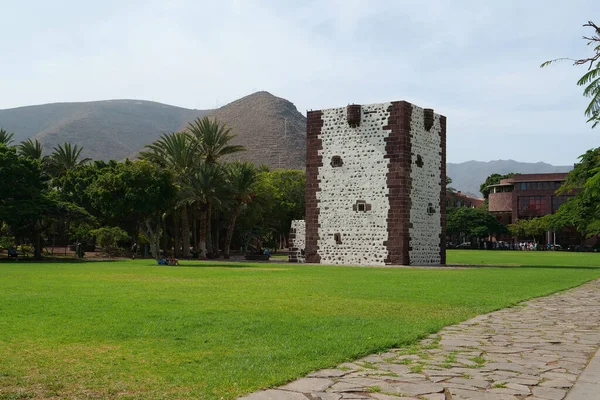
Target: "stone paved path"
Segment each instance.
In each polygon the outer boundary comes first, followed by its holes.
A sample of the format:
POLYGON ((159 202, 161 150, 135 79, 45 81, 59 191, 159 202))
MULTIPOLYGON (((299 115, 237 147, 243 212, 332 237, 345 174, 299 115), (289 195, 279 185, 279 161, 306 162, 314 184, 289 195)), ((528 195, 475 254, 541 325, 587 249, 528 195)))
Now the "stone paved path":
POLYGON ((531 300, 515 307, 479 316, 459 324, 447 327, 411 348, 394 349, 382 354, 371 355, 351 363, 344 363, 333 369, 321 370, 279 388, 253 393, 242 400, 308 400, 371 399, 388 400, 411 399, 434 400, 488 399, 493 400, 539 399, 556 400, 563 399, 600 345, 600 279, 570 290, 546 297, 531 300))

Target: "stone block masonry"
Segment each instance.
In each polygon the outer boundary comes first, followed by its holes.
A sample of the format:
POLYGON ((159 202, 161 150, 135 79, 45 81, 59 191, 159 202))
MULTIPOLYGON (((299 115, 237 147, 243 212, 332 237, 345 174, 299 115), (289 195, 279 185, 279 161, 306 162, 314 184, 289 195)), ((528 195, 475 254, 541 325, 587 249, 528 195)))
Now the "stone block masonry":
POLYGON ((290 249, 289 262, 304 262, 305 242, 305 220, 293 220, 291 224, 290 234, 289 235, 290 249))
POLYGON ((428 109, 421 108, 404 101, 379 104, 359 105, 309 112, 307 116, 307 172, 305 262, 329 264, 360 265, 433 265, 445 263, 445 178, 446 118, 428 109))

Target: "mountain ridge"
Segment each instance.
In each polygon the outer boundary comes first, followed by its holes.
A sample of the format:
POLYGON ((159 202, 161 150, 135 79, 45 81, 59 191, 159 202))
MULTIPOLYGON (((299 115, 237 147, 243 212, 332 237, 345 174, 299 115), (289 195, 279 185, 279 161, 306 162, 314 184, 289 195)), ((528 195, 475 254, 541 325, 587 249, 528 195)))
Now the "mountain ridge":
POLYGON ((538 173, 549 173, 568 172, 573 169, 573 166, 556 166, 542 161, 536 162, 522 162, 509 159, 510 160, 503 160, 479 161, 471 160, 460 163, 447 163, 446 168, 447 174, 452 180, 452 187, 463 192, 477 197, 482 196, 479 190, 480 185, 485 182, 486 178, 494 173, 502 174, 513 173, 529 174, 538 173))
MULTIPOLYGON (((232 142, 246 147, 247 151, 233 155, 228 158, 250 161, 258 165, 266 164, 273 168, 286 168, 305 169, 306 117, 300 113, 292 102, 265 91, 258 91, 233 101, 219 108, 206 110, 190 109, 153 101, 134 99, 116 99, 80 102, 63 102, 24 106, 0 110, 0 127, 14 133, 15 144, 32 137, 44 143, 46 153, 51 152, 56 145, 69 142, 83 147, 82 156, 102 160, 133 158, 148 144, 159 138, 161 134, 183 130, 195 118, 206 116, 214 117, 227 125, 235 136, 232 142)), ((471 160, 460 163, 447 163, 447 175, 453 179, 452 187, 464 193, 480 197, 479 186, 492 173, 533 173, 568 172, 573 166, 555 166, 541 161, 532 163, 501 159, 486 161, 471 160)), ((453 140, 450 132, 448 139, 453 140)))
POLYGON ((152 101, 132 99, 117 99, 82 102, 65 102, 26 106, 0 110, 0 127, 15 133, 14 140, 16 144, 30 138, 37 139, 44 145, 45 153, 51 152, 53 147, 68 141, 83 148, 82 156, 102 160, 115 159, 119 160, 134 156, 148 144, 159 138, 161 134, 183 130, 194 119, 205 116, 215 117, 231 128, 234 135, 233 143, 246 146, 249 150, 229 158, 252 161, 258 164, 264 163, 272 167, 293 168, 304 168, 305 151, 298 153, 297 148, 305 142, 305 118, 292 103, 262 90, 243 97, 214 110, 189 109, 152 101))

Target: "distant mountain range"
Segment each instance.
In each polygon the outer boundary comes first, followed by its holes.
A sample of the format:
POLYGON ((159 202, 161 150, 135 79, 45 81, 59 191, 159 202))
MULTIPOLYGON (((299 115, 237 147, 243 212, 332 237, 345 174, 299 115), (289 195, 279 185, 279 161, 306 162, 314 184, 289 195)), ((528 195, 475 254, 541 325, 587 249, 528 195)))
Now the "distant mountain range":
POLYGON ((305 133, 306 119, 291 102, 264 92, 257 92, 214 110, 194 110, 141 100, 113 100, 77 103, 57 103, 0 110, 0 127, 15 133, 14 140, 17 143, 30 138, 38 139, 44 146, 47 153, 60 143, 69 142, 83 147, 82 155, 94 159, 108 160, 112 159, 121 160, 127 157, 133 157, 148 144, 154 141, 163 133, 170 133, 184 129, 190 121, 207 115, 218 119, 228 125, 236 136, 232 143, 244 145, 247 149, 245 153, 236 154, 234 158, 277 167, 302 169, 305 164, 305 133))
MULTIPOLYGON (((248 149, 233 158, 251 161, 258 165, 266 164, 274 168, 287 168, 304 169, 305 163, 306 119, 290 101, 275 96, 267 92, 261 91, 244 97, 215 110, 194 110, 141 100, 113 100, 77 103, 57 103, 0 110, 0 127, 15 133, 14 141, 18 143, 29 138, 36 138, 43 143, 47 153, 60 143, 69 142, 83 147, 83 156, 102 160, 131 158, 162 134, 183 130, 191 120, 208 115, 218 119, 232 128, 232 132, 237 135, 233 142, 244 146, 248 149)), ((462 192, 480 197, 479 185, 485 181, 486 177, 494 173, 536 173, 569 171, 573 166, 555 166, 544 163, 526 163, 509 160, 499 160, 487 162, 471 161, 457 164, 447 163, 447 173, 453 180, 452 186, 462 192)))
POLYGON ((478 197, 483 196, 479 191, 481 183, 484 183, 487 177, 495 173, 504 174, 511 173, 520 173, 524 174, 537 173, 548 173, 567 172, 574 168, 571 166, 556 166, 542 162, 532 163, 520 162, 512 160, 496 160, 487 162, 475 161, 469 161, 461 163, 447 163, 447 174, 452 180, 451 186, 467 194, 478 197))

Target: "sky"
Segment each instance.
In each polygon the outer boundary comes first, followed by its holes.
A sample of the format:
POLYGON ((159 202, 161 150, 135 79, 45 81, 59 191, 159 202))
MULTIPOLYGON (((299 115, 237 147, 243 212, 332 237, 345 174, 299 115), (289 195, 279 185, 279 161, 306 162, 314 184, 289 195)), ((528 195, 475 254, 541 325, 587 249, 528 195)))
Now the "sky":
POLYGON ((600 0, 507 0, 501 1, 429 0, 425 2, 398 0, 327 0, 313 1, 283 0, 178 0, 28 1, 0 0, 0 12, 3 28, 0 37, 0 109, 45 103, 101 100, 122 98, 150 100, 188 108, 211 109, 262 89, 293 102, 302 114, 309 110, 401 100, 405 100, 447 116, 447 161, 510 159, 564 165, 573 164, 584 151, 600 144, 600 127, 593 130, 583 114, 587 102, 576 82, 586 69, 567 62, 540 69, 542 61, 559 57, 583 58, 592 54, 582 36, 593 32, 581 26, 589 20, 600 23, 600 0))

